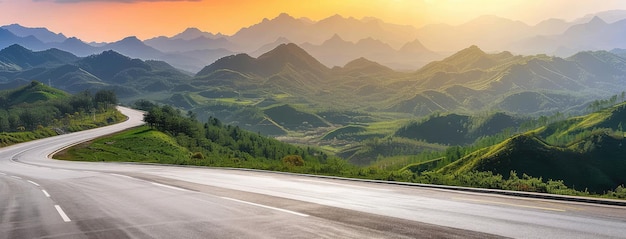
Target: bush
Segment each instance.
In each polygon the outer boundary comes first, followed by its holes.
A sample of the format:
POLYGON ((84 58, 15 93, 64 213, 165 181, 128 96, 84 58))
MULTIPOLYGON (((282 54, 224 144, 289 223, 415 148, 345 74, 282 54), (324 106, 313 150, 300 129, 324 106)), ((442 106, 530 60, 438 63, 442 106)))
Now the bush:
POLYGON ((191 159, 201 160, 205 158, 203 154, 200 152, 196 152, 192 154, 191 159))
POLYGON ((304 161, 302 157, 299 155, 288 155, 284 157, 283 157, 282 161, 284 162, 282 163, 288 166, 302 166, 304 165, 304 161))

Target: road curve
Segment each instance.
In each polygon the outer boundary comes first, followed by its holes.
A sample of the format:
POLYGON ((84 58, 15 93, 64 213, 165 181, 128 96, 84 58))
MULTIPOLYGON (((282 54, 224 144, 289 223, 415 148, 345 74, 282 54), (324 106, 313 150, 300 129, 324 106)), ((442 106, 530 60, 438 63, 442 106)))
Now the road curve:
POLYGON ((314 178, 265 172, 253 172, 236 170, 111 163, 69 162, 48 159, 49 154, 60 148, 141 124, 142 112, 121 108, 130 120, 116 125, 34 141, 0 149, 0 238, 498 238, 503 237, 526 238, 626 238, 626 208, 622 207, 483 194, 411 187, 314 178))

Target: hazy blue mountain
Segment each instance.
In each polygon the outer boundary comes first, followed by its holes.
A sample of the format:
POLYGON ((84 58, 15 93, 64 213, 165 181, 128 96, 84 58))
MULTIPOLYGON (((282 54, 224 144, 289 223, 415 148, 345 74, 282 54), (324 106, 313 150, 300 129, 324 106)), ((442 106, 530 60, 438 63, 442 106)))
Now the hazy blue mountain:
POLYGON ((279 45, 293 43, 293 42, 288 39, 284 37, 280 37, 273 42, 266 44, 262 46, 258 49, 257 50, 250 53, 248 54, 253 57, 257 57, 279 46, 279 45))
POLYGON ((37 67, 42 67, 59 65, 71 63, 77 61, 79 58, 73 54, 56 49, 49 49, 44 51, 34 52, 16 44, 0 50, 0 63, 13 66, 13 69, 4 69, 15 71, 24 70, 37 67))
MULTIPOLYGON (((73 64, 67 64, 59 66, 46 68, 35 68, 19 72, 12 76, 13 80, 23 81, 36 80, 71 93, 75 93, 86 90, 94 90, 113 87, 87 71, 73 64)), ((128 94, 120 94, 126 96, 128 94)))
POLYGON ((217 49, 223 48, 226 49, 237 49, 238 47, 227 39, 223 37, 215 38, 210 38, 203 36, 199 36, 195 38, 190 39, 178 38, 170 38, 162 36, 154 38, 143 41, 145 44, 159 50, 163 52, 182 52, 198 50, 217 49))
POLYGON ((616 49, 612 49, 610 52, 619 56, 623 58, 626 58, 626 49, 618 48, 614 48, 616 49))
POLYGON ((265 19, 260 23, 242 29, 228 39, 242 46, 250 46, 246 49, 241 48, 243 52, 250 52, 259 49, 262 45, 272 42, 281 37, 284 37, 298 44, 308 42, 312 44, 320 44, 331 37, 336 34, 340 34, 348 41, 356 42, 362 39, 371 37, 377 39, 390 45, 395 48, 399 48, 403 44, 416 38, 415 28, 411 26, 404 26, 386 23, 376 18, 365 18, 360 20, 353 18, 346 18, 339 15, 335 15, 319 21, 315 22, 305 19, 296 19, 284 13, 271 20, 265 19))
POLYGON ((224 37, 224 35, 220 33, 214 34, 209 32, 205 32, 200 30, 199 29, 194 27, 191 27, 186 29, 182 32, 171 37, 171 39, 175 39, 192 40, 201 37, 212 39, 220 38, 224 37))
POLYGON ((539 52, 552 54, 564 57, 572 55, 580 51, 595 50, 610 50, 616 48, 626 48, 626 43, 622 40, 626 35, 626 20, 620 20, 612 23, 608 23, 600 17, 595 16, 587 22, 574 25, 570 27, 561 34, 545 36, 538 36, 521 41, 518 47, 521 50, 526 49, 526 52, 530 52, 539 53, 539 52))
POLYGON ((312 24, 295 18, 285 13, 283 13, 273 19, 264 18, 261 22, 251 26, 242 28, 228 39, 243 47, 240 50, 244 52, 251 52, 256 50, 265 44, 272 42, 281 37, 284 37, 299 42, 303 39, 309 39, 314 37, 315 33, 306 30, 312 24))
POLYGON ((333 68, 333 73, 340 75, 349 75, 354 77, 357 76, 374 76, 381 75, 394 74, 395 72, 394 70, 378 63, 362 57, 351 61, 342 67, 337 67, 333 68))
MULTIPOLYGON (((340 34, 345 39, 349 41, 356 42, 362 39, 371 38, 379 40, 389 45, 395 49, 399 48, 404 44, 417 38, 417 29, 412 26, 386 23, 379 19, 372 17, 367 17, 359 20, 351 17, 346 18, 339 15, 336 15, 323 19, 311 26, 311 31, 316 33, 319 39, 317 42, 320 42, 329 38, 335 34, 340 34)), ((308 42, 316 43, 315 37, 308 42)), ((297 39, 290 39, 297 41, 297 39)))
POLYGON ((576 24, 580 24, 589 22, 589 21, 595 17, 598 17, 609 23, 611 23, 626 19, 626 10, 607 10, 609 11, 605 11, 586 15, 573 21, 576 24))
POLYGON ((0 49, 5 48, 14 44, 18 44, 33 50, 43 50, 47 48, 44 43, 35 37, 33 36, 21 37, 14 34, 8 30, 0 27, 0 49))
POLYGON ((561 34, 574 24, 574 23, 564 21, 566 20, 552 18, 540 22, 534 26, 535 30, 534 28, 533 34, 540 35, 552 35, 561 34))
POLYGON ((337 34, 319 45, 308 43, 301 44, 302 48, 329 67, 338 66, 342 66, 355 59, 363 57, 380 63, 395 69, 407 69, 414 70, 435 59, 439 59, 439 55, 425 48, 418 40, 414 40, 405 44, 400 50, 396 50, 389 45, 381 41, 371 38, 365 38, 355 42, 347 41, 337 34))
POLYGON ((130 37, 127 37, 121 40, 116 42, 110 43, 103 47, 102 48, 109 50, 113 50, 134 58, 149 59, 159 59, 164 53, 145 44, 137 38, 133 36, 130 37))
POLYGON ((357 48, 355 43, 342 39, 338 34, 334 34, 333 36, 319 45, 315 45, 307 42, 308 43, 301 44, 301 47, 318 59, 326 65, 330 67, 337 66, 343 66, 348 62, 357 58, 364 57, 361 51, 357 48))
POLYGON ((245 74, 258 75, 256 76, 267 77, 279 73, 287 67, 299 72, 304 72, 315 76, 321 78, 328 74, 329 69, 318 61, 304 50, 293 43, 279 45, 274 49, 262 55, 257 58, 253 58, 246 54, 241 54, 222 58, 201 70, 196 76, 206 76, 216 71, 225 69, 234 71, 245 74))
POLYGON ((505 50, 511 42, 527 37, 534 36, 533 28, 522 22, 508 19, 492 15, 484 15, 476 18, 470 21, 460 25, 454 26, 446 24, 435 24, 427 25, 419 29, 416 38, 420 40, 425 46, 436 51, 447 51, 461 49, 469 45, 478 45, 485 48, 489 51, 496 50, 505 50))
POLYGON ((177 86, 186 83, 190 76, 181 72, 164 61, 144 61, 128 57, 111 50, 81 58, 68 52, 57 49, 50 49, 43 51, 32 51, 19 45, 13 45, 0 51, 0 82, 28 81, 37 80, 72 93, 79 92, 84 90, 109 89, 115 90, 122 97, 135 96, 142 92, 170 91, 177 86))
POLYGON ((55 33, 50 31, 46 28, 40 27, 35 28, 25 27, 18 24, 11 24, 0 27, 10 31, 17 36, 22 37, 33 36, 45 43, 57 42, 61 42, 66 41, 67 37, 61 33, 55 33))
POLYGON ((60 43, 49 43, 48 45, 51 47, 57 48, 62 50, 67 51, 82 57, 94 54, 101 52, 100 48, 92 46, 86 43, 75 37, 70 37, 60 43))

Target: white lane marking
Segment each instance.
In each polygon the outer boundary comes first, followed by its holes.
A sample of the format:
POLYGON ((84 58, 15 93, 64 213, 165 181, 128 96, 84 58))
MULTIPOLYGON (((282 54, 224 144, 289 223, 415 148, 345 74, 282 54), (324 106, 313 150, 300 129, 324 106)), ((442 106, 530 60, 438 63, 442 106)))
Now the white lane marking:
POLYGON ((130 179, 136 179, 130 176, 118 174, 112 173, 110 173, 110 175, 119 176, 117 177, 122 177, 130 179))
POLYGON ((2 175, 6 176, 7 174, 0 172, 0 175, 2 175))
POLYGON ((50 198, 50 194, 45 190, 41 190, 44 194, 46 197, 50 198))
POLYGON ((63 220, 64 222, 68 222, 72 221, 70 219, 65 213, 59 205, 56 205, 54 206, 59 214, 63 220))
POLYGON ((10 176, 13 178, 18 179, 23 179, 21 177, 15 176, 10 176))
POLYGON ((176 190, 186 192, 190 192, 189 190, 177 187, 161 184, 159 183, 151 182, 151 184, 162 187, 176 190))
POLYGON ((28 182, 36 186, 40 187, 40 185, 35 182, 31 181, 32 180, 27 180, 28 182))
POLYGON ((296 215, 304 217, 308 217, 309 215, 297 212, 279 208, 269 206, 255 203, 250 202, 236 199, 227 197, 222 197, 220 198, 224 199, 237 202, 255 206, 273 210, 279 211, 296 215))

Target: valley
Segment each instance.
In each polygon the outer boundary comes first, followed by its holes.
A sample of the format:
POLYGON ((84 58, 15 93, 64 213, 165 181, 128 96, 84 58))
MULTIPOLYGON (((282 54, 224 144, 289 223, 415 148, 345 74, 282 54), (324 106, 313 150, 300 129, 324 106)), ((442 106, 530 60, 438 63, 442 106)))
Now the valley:
MULTIPOLYGON (((451 175, 485 172, 484 177, 512 176, 514 171, 533 179, 560 180, 567 187, 582 185, 593 194, 607 193, 622 184, 621 178, 603 170, 607 167, 621 164, 616 154, 596 150, 620 145, 621 122, 564 131, 554 129, 548 133, 545 129, 617 107, 623 102, 626 82, 626 61, 619 43, 608 43, 598 48, 569 48, 571 54, 557 51, 589 40, 579 35, 601 25, 605 32, 619 33, 620 20, 607 24, 599 15, 575 22, 552 22, 554 30, 541 24, 529 26, 492 16, 484 16, 459 26, 427 26, 419 29, 386 23, 377 19, 353 19, 337 15, 315 22, 308 22, 285 14, 242 29, 233 35, 213 34, 192 27, 172 37, 160 36, 142 41, 135 37, 105 44, 90 44, 39 28, 30 28, 15 24, 1 27, 0 54, 0 89, 11 89, 35 80, 73 94, 101 90, 115 92, 121 103, 146 110, 161 106, 169 106, 199 123, 218 119, 223 124, 300 147, 313 148, 350 166, 341 175, 418 182, 439 183, 423 177, 441 177, 456 185, 451 175), (602 179, 589 184, 571 179, 570 175, 582 172, 562 170, 565 158, 604 157, 605 152, 610 163, 584 167, 594 167, 593 175, 602 179), (557 47, 551 43, 527 51, 512 47, 513 42, 523 39, 524 44, 546 34, 556 41, 566 36, 575 39, 557 47), (480 38, 514 25, 526 30, 496 39, 480 38), (550 157, 558 160, 541 170, 518 163, 530 160, 545 160, 550 157), (470 40, 451 43, 443 40, 453 32, 466 32, 470 40), (482 24, 495 27, 479 33, 468 33, 482 24), (506 163, 493 166, 489 162, 502 162, 500 157, 508 157, 506 163), (521 156, 535 151, 547 153, 533 156, 521 156), (432 51, 436 49, 458 49, 454 51, 432 51)), ((232 166, 229 158, 236 161, 245 155, 253 163, 261 156, 256 152, 239 152, 237 147, 229 154, 214 154, 222 163, 197 161, 192 164, 232 166)), ((167 136, 150 135, 146 137, 174 137, 167 143, 184 149, 177 154, 195 153, 176 134, 191 136, 191 132, 177 132, 161 129, 167 136)), ((272 160, 238 166, 278 170, 294 170, 278 166, 272 160)), ((316 159, 319 164, 302 171, 315 173, 321 167, 329 167, 324 160, 316 159)), ((173 156, 167 163, 188 163, 186 157, 173 156)), ((202 151, 203 155, 213 155, 213 151, 202 151)), ((610 150, 621 153, 621 147, 610 150)))

